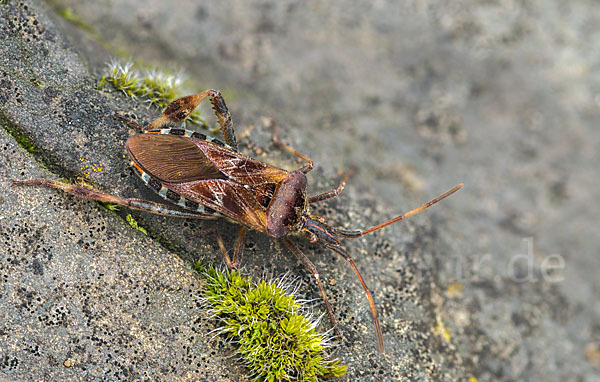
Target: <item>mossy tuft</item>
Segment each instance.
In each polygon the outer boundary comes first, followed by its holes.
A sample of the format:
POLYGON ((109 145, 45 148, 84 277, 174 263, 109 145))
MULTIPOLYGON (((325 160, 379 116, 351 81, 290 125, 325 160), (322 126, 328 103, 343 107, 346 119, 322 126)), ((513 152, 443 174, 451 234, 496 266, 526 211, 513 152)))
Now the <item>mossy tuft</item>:
POLYGON ((313 320, 306 307, 296 299, 290 285, 283 280, 256 280, 248 276, 243 276, 237 271, 222 271, 211 268, 205 268, 197 262, 195 266, 206 281, 206 287, 204 300, 213 315, 217 318, 219 327, 218 333, 234 343, 237 347, 237 351, 250 371, 254 381, 317 381, 346 374, 346 365, 340 365, 340 360, 329 360, 327 353, 329 337, 315 330, 319 320, 313 320))
MULTIPOLYGON (((148 233, 143 227, 139 226, 138 222, 135 220, 131 214, 127 214, 126 219, 130 226, 135 229, 138 230, 146 235, 148 235, 148 233)), ((111 208, 107 206, 107 208, 111 209, 111 208)))
POLYGON ((27 138, 24 133, 21 132, 11 128, 8 126, 3 125, 4 130, 10 134, 16 141, 21 147, 30 153, 32 153, 36 151, 36 149, 32 141, 27 138))
MULTIPOLYGON (((108 83, 128 96, 135 99, 140 99, 162 110, 172 101, 187 94, 182 93, 182 86, 183 80, 181 75, 172 74, 156 69, 147 70, 134 68, 133 63, 129 62, 122 64, 117 61, 112 61, 108 66, 106 73, 98 82, 98 88, 102 88, 108 83)), ((206 128, 208 127, 199 110, 195 109, 184 121, 184 123, 191 123, 206 128)))

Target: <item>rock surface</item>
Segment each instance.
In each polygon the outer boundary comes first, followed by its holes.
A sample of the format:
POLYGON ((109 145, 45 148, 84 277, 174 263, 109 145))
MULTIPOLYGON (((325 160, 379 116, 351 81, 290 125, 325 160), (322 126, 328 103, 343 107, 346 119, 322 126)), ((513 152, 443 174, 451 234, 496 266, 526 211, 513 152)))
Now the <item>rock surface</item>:
MULTIPOLYGON (((82 176, 98 187, 119 195, 154 198, 130 172, 123 147, 130 132, 112 118, 114 111, 134 111, 142 121, 157 114, 114 92, 94 89, 104 63, 118 53, 164 68, 184 69, 198 89, 221 88, 233 114, 242 151, 285 168, 297 167, 292 157, 271 149, 265 116, 280 122, 286 140, 319 164, 309 178, 314 193, 336 186, 338 169, 359 168, 340 197, 315 208, 333 222, 349 228, 369 226, 419 204, 461 181, 467 185, 459 193, 418 217, 346 244, 376 298, 388 353, 379 355, 365 297, 351 269, 340 259, 311 245, 301 245, 323 275, 345 338, 335 354, 349 366, 348 381, 445 380, 600 380, 599 362, 600 332, 600 242, 595 238, 598 208, 600 139, 599 10, 592 1, 531 3, 462 1, 457 3, 331 2, 224 1, 213 4, 129 0, 116 3, 57 0, 44 4, 33 1, 0 3, 0 85, 0 147, 5 159, 0 162, 0 288, 0 376, 15 380, 120 379, 244 380, 244 372, 219 341, 208 341, 212 323, 197 306, 201 282, 188 265, 195 260, 222 264, 213 238, 201 232, 216 225, 229 245, 235 240, 236 227, 226 222, 195 222, 133 213, 152 238, 132 229, 115 213, 51 190, 10 187, 10 178, 82 176), (28 154, 6 131, 25 137, 33 146, 28 154)), ((243 261, 250 273, 291 271, 301 276, 307 297, 319 297, 308 273, 280 244, 259 233, 249 233, 243 261)))

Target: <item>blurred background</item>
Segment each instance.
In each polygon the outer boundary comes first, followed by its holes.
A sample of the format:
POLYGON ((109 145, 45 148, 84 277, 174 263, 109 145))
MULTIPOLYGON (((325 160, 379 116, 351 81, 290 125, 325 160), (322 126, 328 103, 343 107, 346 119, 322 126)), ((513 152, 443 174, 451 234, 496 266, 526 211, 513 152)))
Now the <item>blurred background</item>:
MULTIPOLYGON (((336 187, 340 170, 358 168, 341 197, 318 210, 348 229, 373 225, 419 205, 458 183, 466 184, 461 191, 424 213, 355 243, 346 243, 376 297, 390 354, 361 357, 361 353, 375 353, 375 339, 363 292, 344 262, 310 246, 303 247, 326 277, 335 277, 343 282, 330 286, 334 302, 345 312, 359 310, 348 322, 361 322, 360 331, 337 354, 350 366, 348 380, 489 380, 600 381, 600 241, 597 237, 600 208, 595 200, 600 191, 600 9, 595 1, 355 1, 337 2, 315 1, 83 1, 53 0, 36 6, 56 24, 56 33, 76 55, 91 78, 100 78, 111 58, 183 73, 191 90, 221 89, 234 118, 241 148, 268 147, 270 131, 264 120, 273 117, 282 127, 284 140, 316 161, 317 167, 308 179, 314 193, 336 187)), ((292 157, 276 153, 266 157, 287 168, 294 168, 292 157)), ((245 256, 251 270, 267 263, 270 257, 245 256)), ((273 247, 258 234, 250 237, 261 252, 273 247)), ((283 253, 277 271, 293 258, 283 253)))

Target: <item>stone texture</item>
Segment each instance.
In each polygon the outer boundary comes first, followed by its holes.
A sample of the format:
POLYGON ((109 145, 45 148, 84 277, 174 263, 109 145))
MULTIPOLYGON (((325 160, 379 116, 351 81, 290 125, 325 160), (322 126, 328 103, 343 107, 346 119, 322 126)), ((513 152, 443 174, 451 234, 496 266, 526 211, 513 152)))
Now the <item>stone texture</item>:
MULTIPOLYGON (((56 0, 48 3, 59 12, 68 7, 76 23, 66 21, 36 2, 0 4, 2 33, 0 114, 3 124, 26 135, 35 145, 34 155, 27 155, 4 133, 0 202, 2 231, 8 234, 1 264, 20 263, 3 271, 2 309, 5 325, 1 339, 2 372, 10 378, 62 378, 100 378, 110 371, 143 374, 153 366, 157 376, 202 379, 196 370, 213 375, 206 380, 243 378, 243 369, 231 369, 228 349, 216 349, 197 334, 191 342, 189 331, 208 329, 194 302, 200 283, 186 264, 197 259, 220 264, 213 238, 192 234, 217 224, 229 244, 235 239, 236 227, 226 222, 193 222, 133 214, 150 233, 153 241, 131 229, 112 213, 53 191, 10 189, 8 179, 43 175, 32 156, 58 176, 72 177, 102 163, 102 171, 90 173, 88 181, 120 195, 154 197, 130 174, 122 145, 130 132, 111 118, 115 110, 132 110, 145 121, 154 113, 114 93, 94 89, 94 79, 111 56, 122 52, 148 64, 187 71, 194 89, 221 88, 237 123, 242 150, 286 168, 294 168, 293 158, 269 149, 269 132, 262 117, 274 117, 282 126, 286 140, 319 163, 309 178, 314 193, 336 186, 338 169, 359 168, 341 197, 315 209, 345 227, 363 227, 415 206, 461 181, 467 185, 458 194, 424 214, 347 245, 378 303, 388 354, 379 356, 364 294, 348 265, 318 247, 302 246, 331 284, 327 286, 345 337, 336 354, 349 366, 348 380, 534 380, 600 380, 594 351, 600 341, 600 271, 599 243, 596 237, 599 147, 600 87, 599 65, 600 11, 592 1, 527 3, 462 1, 449 3, 224 1, 219 3, 140 1, 107 2, 56 0), (135 328, 169 328, 151 336, 164 347, 145 344, 141 333, 129 346, 114 340, 135 328), (170 280, 173 312, 157 303, 170 294, 149 279, 170 280), (24 332, 37 332, 38 355, 23 341, 24 332), (102 314, 84 312, 85 292, 91 303, 106 309, 102 314), (550 271, 548 257, 560 254, 565 267, 550 271), (200 356, 212 348, 210 358, 189 364, 185 352, 200 356), (140 302, 153 295, 145 310, 126 300, 139 293, 140 302), (96 343, 86 333, 100 330, 110 344, 96 343), (39 331, 44 322, 31 317, 47 317, 57 332, 39 331), (106 366, 107 348, 116 353, 121 364, 106 366), (51 259, 27 242, 31 238, 52 254, 51 259), (78 244, 91 227, 107 227, 78 244), (95 279, 99 274, 112 275, 111 282, 95 279), (142 354, 158 363, 135 361, 142 354), (88 266, 103 267, 91 276, 88 266), (142 324, 138 310, 148 312, 142 324), (135 285, 148 291, 129 292, 135 285), (141 279, 124 282, 135 273, 141 279)), ((305 294, 318 297, 306 271, 277 243, 253 232, 248 239, 244 263, 249 271, 293 272, 302 277, 305 294)))

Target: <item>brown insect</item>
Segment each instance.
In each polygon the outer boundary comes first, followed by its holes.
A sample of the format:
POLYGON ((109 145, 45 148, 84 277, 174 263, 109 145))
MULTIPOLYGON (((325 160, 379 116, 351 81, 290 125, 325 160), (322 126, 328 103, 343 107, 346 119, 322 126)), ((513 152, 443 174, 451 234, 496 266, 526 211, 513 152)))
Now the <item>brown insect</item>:
POLYGON ((380 352, 384 353, 384 344, 373 297, 351 257, 341 246, 339 238, 357 238, 375 231, 415 214, 449 196, 461 188, 460 184, 418 208, 380 224, 364 230, 349 230, 331 227, 322 216, 310 216, 308 205, 339 196, 348 178, 344 177, 337 188, 314 196, 307 196, 307 173, 314 167, 311 159, 279 141, 277 137, 277 125, 273 129, 273 141, 275 145, 308 162, 297 170, 289 172, 269 165, 239 153, 231 117, 220 92, 211 89, 201 93, 181 98, 170 103, 160 117, 143 127, 133 120, 120 116, 116 116, 143 133, 129 138, 125 146, 132 159, 132 166, 144 182, 162 197, 181 208, 172 208, 164 204, 139 199, 119 197, 93 189, 47 179, 12 181, 16 185, 42 185, 61 189, 78 197, 111 203, 157 214, 180 217, 210 219, 225 217, 241 226, 231 259, 217 231, 217 241, 229 268, 238 268, 247 229, 253 229, 282 240, 286 245, 314 276, 333 326, 337 329, 336 320, 315 266, 289 238, 294 234, 304 234, 311 243, 318 243, 342 256, 352 267, 367 295, 377 335, 380 352), (178 128, 160 128, 170 123, 182 122, 206 97, 210 98, 226 143, 200 133, 178 128))

